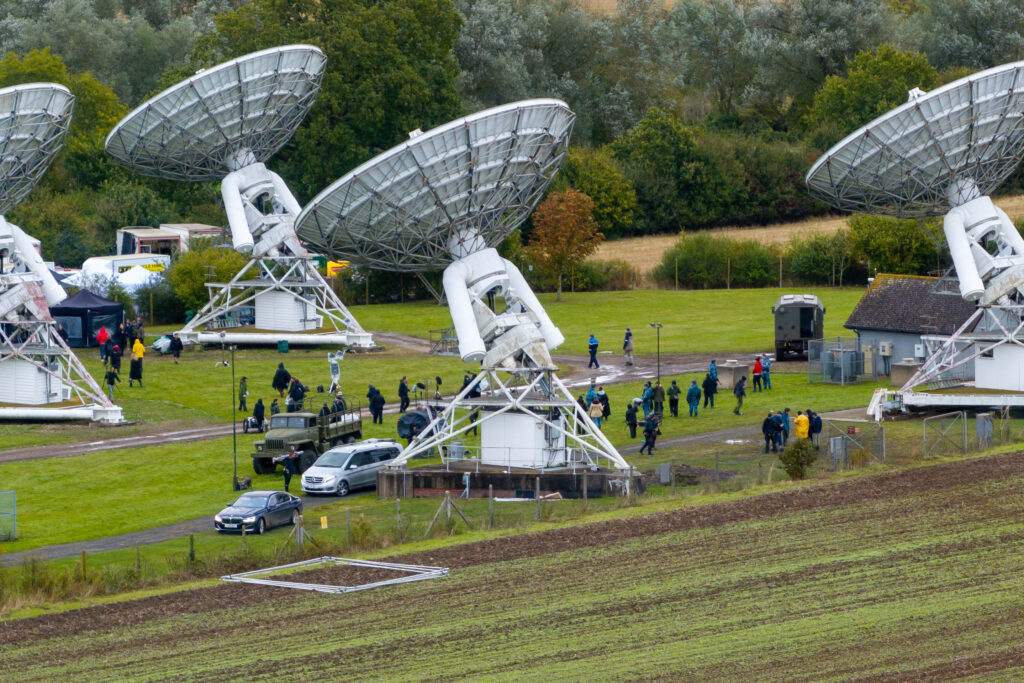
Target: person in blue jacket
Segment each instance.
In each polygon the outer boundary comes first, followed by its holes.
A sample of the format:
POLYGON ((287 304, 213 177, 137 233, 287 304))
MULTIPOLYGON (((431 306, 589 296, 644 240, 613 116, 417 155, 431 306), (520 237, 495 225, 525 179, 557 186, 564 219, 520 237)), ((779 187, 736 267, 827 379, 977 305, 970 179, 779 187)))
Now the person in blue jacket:
POLYGON ((718 380, 718 375, 716 363, 716 360, 712 359, 710 363, 708 372, 712 378, 717 382, 718 380))
POLYGON ((591 333, 588 343, 588 347, 590 358, 588 368, 598 368, 600 367, 596 357, 598 349, 599 343, 595 336, 591 333))
POLYGON ((686 393, 686 398, 689 408, 689 415, 694 417, 698 416, 698 410, 701 397, 701 390, 695 379, 691 380, 691 384, 686 393))

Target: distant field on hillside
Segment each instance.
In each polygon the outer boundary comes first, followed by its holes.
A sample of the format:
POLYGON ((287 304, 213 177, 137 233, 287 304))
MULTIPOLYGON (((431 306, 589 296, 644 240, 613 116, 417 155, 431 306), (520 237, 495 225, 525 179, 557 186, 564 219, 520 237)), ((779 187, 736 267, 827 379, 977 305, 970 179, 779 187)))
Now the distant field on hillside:
MULTIPOLYGON (((751 239, 767 244, 785 244, 794 236, 804 234, 830 234, 847 225, 847 218, 843 216, 825 216, 805 220, 761 226, 729 226, 701 232, 740 240, 751 239)), ((662 254, 678 240, 678 234, 667 234, 612 240, 602 243, 590 260, 603 261, 620 259, 628 261, 645 274, 660 263, 662 254)), ((996 198, 996 202, 1014 221, 1024 217, 1024 194, 996 198)))

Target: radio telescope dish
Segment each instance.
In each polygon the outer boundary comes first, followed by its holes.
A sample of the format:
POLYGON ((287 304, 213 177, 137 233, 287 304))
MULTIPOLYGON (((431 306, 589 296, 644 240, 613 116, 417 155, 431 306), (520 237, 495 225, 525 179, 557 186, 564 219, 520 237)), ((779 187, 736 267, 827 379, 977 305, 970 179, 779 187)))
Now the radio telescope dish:
POLYGON ((107 137, 105 145, 108 153, 120 163, 145 175, 184 181, 220 181, 227 173, 253 163, 266 161, 287 142, 313 105, 319 90, 326 59, 320 49, 305 45, 291 45, 268 49, 241 57, 200 72, 143 103, 120 122, 107 137))
POLYGON ((441 268, 468 252, 497 245, 528 217, 559 167, 567 147, 575 116, 565 103, 555 99, 535 99, 513 103, 479 112, 423 133, 413 132, 410 139, 354 169, 319 194, 301 213, 296 223, 296 232, 310 248, 382 270, 424 271, 441 268), (464 241, 474 243, 467 250, 457 246, 464 241))
POLYGON ((5 213, 19 203, 33 188, 49 167, 54 157, 61 149, 71 121, 74 97, 65 87, 52 83, 32 83, 0 89, 0 214, 5 213))
POLYGON ((1014 62, 974 74, 925 93, 911 91, 909 101, 852 133, 825 153, 808 172, 806 180, 810 193, 841 210, 909 218, 942 215, 951 209, 945 190, 956 180, 973 180, 981 194, 988 195, 1015 170, 1020 161, 1024 139, 1024 62, 1014 62))

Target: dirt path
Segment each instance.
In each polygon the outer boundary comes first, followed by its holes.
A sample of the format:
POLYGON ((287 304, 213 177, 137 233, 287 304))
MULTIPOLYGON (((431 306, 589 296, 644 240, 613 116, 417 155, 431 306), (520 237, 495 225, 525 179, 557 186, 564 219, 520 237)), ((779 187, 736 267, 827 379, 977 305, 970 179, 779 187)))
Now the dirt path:
MULTIPOLYGON (((1013 453, 923 467, 791 489, 735 501, 681 507, 671 511, 510 536, 398 556, 388 559, 403 562, 460 568, 556 553, 571 549, 608 545, 630 539, 694 529, 719 527, 726 524, 789 514, 796 511, 832 508, 952 489, 964 485, 1024 474, 1024 453, 1013 453)), ((304 596, 261 587, 226 584, 115 603, 105 604, 74 611, 0 623, 0 644, 16 644, 91 631, 142 624, 175 615, 199 613, 240 604, 274 603, 278 606, 304 596)))

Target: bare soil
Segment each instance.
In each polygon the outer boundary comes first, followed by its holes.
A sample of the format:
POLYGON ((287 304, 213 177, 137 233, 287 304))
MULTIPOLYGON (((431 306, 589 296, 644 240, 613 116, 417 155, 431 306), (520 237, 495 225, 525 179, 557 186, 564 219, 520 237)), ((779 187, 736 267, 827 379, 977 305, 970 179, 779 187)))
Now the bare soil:
MULTIPOLYGON (((731 523, 780 515, 796 511, 832 508, 924 492, 934 492, 1024 473, 1024 452, 1019 452, 863 477, 847 481, 818 484, 734 501, 682 508, 667 512, 507 537, 393 557, 389 561, 458 568, 557 553, 572 549, 612 544, 629 539, 701 528, 714 528, 731 523)), ((0 643, 25 643, 52 637, 146 623, 172 615, 201 613, 243 603, 248 605, 299 599, 302 593, 260 586, 225 584, 214 587, 182 591, 130 601, 101 605, 68 612, 0 623, 0 643)), ((992 670, 1003 662, 963 662, 966 669, 992 670)), ((919 678, 928 679, 958 674, 953 671, 919 671, 919 678)), ((1020 657, 1019 653, 1007 653, 1007 664, 1020 657)), ((318 572, 306 572, 302 576, 318 576, 318 572)), ((324 577, 331 576, 332 570, 324 569, 324 577)), ((344 568, 338 576, 346 580, 344 568)), ((951 496, 950 505, 958 504, 951 496)))

